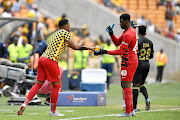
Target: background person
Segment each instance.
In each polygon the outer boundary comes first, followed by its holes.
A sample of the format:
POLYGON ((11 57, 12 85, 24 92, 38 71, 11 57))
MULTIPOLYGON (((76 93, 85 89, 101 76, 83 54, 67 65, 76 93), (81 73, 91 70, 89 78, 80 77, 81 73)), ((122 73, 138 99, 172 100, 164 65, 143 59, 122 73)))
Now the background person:
POLYGON ((166 52, 165 54, 162 48, 159 53, 158 51, 156 54, 156 61, 157 71, 156 82, 157 82, 161 83, 163 74, 163 71, 165 66, 168 61, 168 56, 167 58, 166 52))
POLYGON ((5 44, 1 42, 0 43, 0 58, 10 59, 9 58, 9 52, 5 44))
POLYGON ((16 63, 17 62, 18 52, 18 45, 17 45, 19 37, 18 36, 14 36, 10 39, 14 42, 12 43, 8 46, 9 54, 10 61, 16 63))
POLYGON ((23 39, 22 44, 23 45, 19 45, 18 48, 18 54, 17 61, 20 62, 28 64, 30 63, 30 58, 32 53, 33 47, 32 45, 28 43, 25 39, 23 39))
MULTIPOLYGON (((114 56, 107 54, 103 54, 102 56, 103 60, 102 58, 102 64, 101 68, 106 70, 107 72, 107 82, 106 80, 107 85, 107 89, 109 89, 110 83, 110 78, 112 75, 114 64, 116 60, 116 62, 119 69, 119 65, 118 60, 116 56, 114 56)), ((111 40, 109 38, 106 42, 106 43, 103 44, 103 49, 108 50, 116 50, 117 49, 115 45, 111 44, 111 40)))
POLYGON ((138 66, 134 75, 133 80, 133 108, 137 113, 137 102, 139 91, 138 92, 139 88, 141 93, 142 92, 145 98, 146 104, 146 110, 149 110, 150 108, 150 99, 149 99, 147 91, 145 86, 144 85, 146 78, 149 72, 150 66, 149 59, 152 59, 153 57, 154 51, 153 47, 153 43, 149 39, 145 37, 146 35, 146 26, 142 25, 138 27, 138 37, 139 35, 138 44, 138 62, 139 60, 138 66))

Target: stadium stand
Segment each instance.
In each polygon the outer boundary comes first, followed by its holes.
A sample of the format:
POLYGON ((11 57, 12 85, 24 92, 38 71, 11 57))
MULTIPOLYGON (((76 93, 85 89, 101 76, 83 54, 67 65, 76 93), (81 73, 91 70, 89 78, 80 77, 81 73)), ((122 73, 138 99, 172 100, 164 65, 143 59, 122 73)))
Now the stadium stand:
POLYGON ((180 30, 180 17, 179 10, 180 0, 179 0, 175 4, 173 0, 167 0, 165 5, 160 3, 160 1, 159 0, 93 0, 96 2, 107 7, 114 7, 112 6, 121 7, 125 9, 122 9, 127 11, 115 11, 116 13, 121 14, 125 12, 129 13, 132 17, 132 19, 136 20, 141 17, 144 16, 147 21, 151 20, 150 21, 155 25, 156 32, 160 33, 163 36, 168 37, 167 35, 169 31, 169 29, 166 25, 166 19, 165 15, 167 10, 168 10, 168 6, 171 6, 172 4, 172 10, 174 14, 172 19, 175 25, 175 27, 172 32, 173 32, 174 40, 177 40, 176 35, 179 28, 180 30), (110 3, 108 4, 113 4, 115 5, 108 6, 106 5, 107 1, 110 3))
MULTIPOLYGON (((38 11, 38 7, 34 2, 34 0, 26 0, 25 2, 21 0, 17 1, 18 0, 1 0, 0 3, 0 15, 2 16, 3 13, 6 13, 5 16, 7 16, 7 12, 7 8, 10 8, 10 14, 15 17, 21 17, 38 18, 39 22, 38 26, 41 31, 42 35, 43 33, 44 38, 55 31, 56 30, 58 26, 57 24, 59 20, 63 18, 63 17, 57 17, 57 19, 55 20, 49 17, 47 17, 43 14, 38 11)), ((72 36, 76 43, 79 39, 76 34, 77 34, 77 32, 76 30, 70 33, 74 34, 72 36)), ((94 43, 89 37, 88 39, 88 35, 84 38, 86 40, 87 44, 94 45, 94 43)), ((18 32, 19 30, 22 35, 23 30, 25 29, 29 29, 28 26, 22 26, 24 27, 19 27, 17 30, 18 32)), ((87 33, 89 34, 87 29, 88 29, 86 25, 84 24, 85 25, 80 28, 84 29, 84 34, 88 34, 87 33)), ((74 50, 70 49, 69 54, 70 52, 70 57, 73 57, 73 54, 74 50)), ((33 28, 31 29, 35 30, 35 26, 33 23, 33 28)), ((63 16, 65 14, 61 15, 63 16)), ((13 35, 15 33, 14 31, 13 35)), ((22 36, 21 34, 20 36, 22 36)))

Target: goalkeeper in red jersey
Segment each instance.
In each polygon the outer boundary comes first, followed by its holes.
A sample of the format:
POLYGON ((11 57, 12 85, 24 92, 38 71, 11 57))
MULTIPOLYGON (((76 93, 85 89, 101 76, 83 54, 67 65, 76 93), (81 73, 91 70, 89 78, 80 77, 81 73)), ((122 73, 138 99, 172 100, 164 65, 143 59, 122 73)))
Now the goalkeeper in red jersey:
MULTIPOLYGON (((131 21, 131 25, 135 30, 136 32, 136 27, 138 27, 137 23, 135 21, 131 20, 130 23, 131 21)), ((126 106, 124 98, 124 91, 122 89, 123 101, 123 110, 126 110, 126 106)))
POLYGON ((126 112, 121 114, 119 114, 116 116, 123 117, 129 117, 134 116, 133 105, 132 99, 133 101, 132 91, 131 89, 133 77, 136 70, 138 64, 137 51, 137 44, 136 33, 135 29, 131 27, 130 19, 130 15, 128 14, 122 14, 120 17, 120 25, 123 30, 124 28, 123 34, 118 38, 113 34, 113 30, 114 24, 110 26, 107 27, 106 30, 109 34, 110 35, 113 42, 116 46, 120 46, 121 47, 117 50, 109 51, 101 49, 100 50, 99 52, 94 52, 95 55, 107 54, 114 55, 120 55, 122 59, 121 66, 121 72, 120 70, 121 76, 121 85, 124 91, 124 95, 126 106, 126 112))
POLYGON ((75 50, 94 50, 94 48, 87 47, 83 47, 83 46, 85 43, 85 41, 83 40, 78 43, 80 44, 76 44, 71 38, 71 36, 69 32, 70 30, 70 24, 68 20, 69 19, 63 19, 59 21, 59 28, 55 33, 50 42, 47 48, 40 58, 38 62, 37 77, 37 81, 33 87, 31 89, 25 101, 21 106, 17 113, 18 115, 22 115, 26 107, 32 99, 37 93, 38 91, 42 86, 46 80, 50 81, 51 82, 53 86, 53 90, 51 92, 51 97, 50 95, 51 101, 51 108, 50 115, 53 116, 64 116, 64 114, 61 114, 56 111, 56 107, 58 98, 58 93, 61 88, 62 84, 62 81, 60 80, 61 76, 58 64, 58 62, 62 55, 66 47, 67 46, 75 50))

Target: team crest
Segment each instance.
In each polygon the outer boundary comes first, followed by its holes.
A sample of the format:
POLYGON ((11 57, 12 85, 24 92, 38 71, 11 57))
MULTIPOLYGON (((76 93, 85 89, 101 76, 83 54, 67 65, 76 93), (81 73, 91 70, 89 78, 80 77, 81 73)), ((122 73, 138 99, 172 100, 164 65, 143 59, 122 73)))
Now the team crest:
POLYGON ((121 76, 126 76, 127 74, 127 70, 122 70, 121 72, 121 76))

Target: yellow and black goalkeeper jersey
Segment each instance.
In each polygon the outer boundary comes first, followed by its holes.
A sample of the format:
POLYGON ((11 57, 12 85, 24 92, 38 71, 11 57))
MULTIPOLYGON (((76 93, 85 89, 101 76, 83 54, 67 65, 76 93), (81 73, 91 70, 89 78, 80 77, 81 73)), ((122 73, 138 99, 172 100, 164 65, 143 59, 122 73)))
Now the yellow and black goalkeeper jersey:
POLYGON ((58 62, 62 55, 64 51, 64 50, 68 44, 67 42, 70 38, 71 40, 71 36, 69 32, 63 29, 60 29, 56 31, 49 44, 48 45, 47 49, 45 51, 42 56, 43 57, 45 57, 53 60, 58 62))

